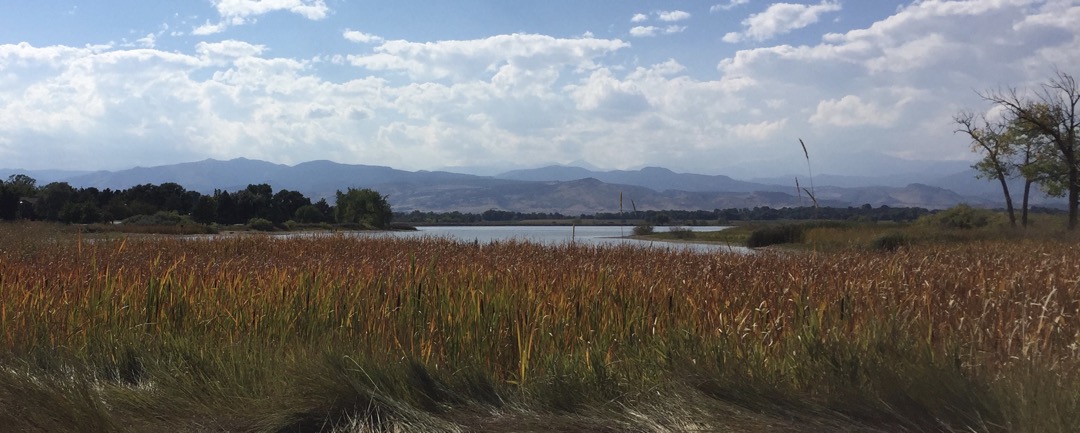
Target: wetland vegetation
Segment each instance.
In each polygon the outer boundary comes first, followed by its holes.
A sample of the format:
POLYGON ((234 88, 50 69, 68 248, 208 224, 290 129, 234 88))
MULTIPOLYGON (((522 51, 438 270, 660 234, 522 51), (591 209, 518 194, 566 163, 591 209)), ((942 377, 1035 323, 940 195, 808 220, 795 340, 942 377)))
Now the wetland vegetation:
MULTIPOLYGON (((979 229, 946 229, 922 223, 888 229, 954 235, 944 241, 912 241, 891 249, 867 249, 862 242, 789 252, 765 249, 752 254, 701 253, 620 245, 546 245, 515 241, 480 244, 435 238, 355 237, 176 237, 79 234, 70 227, 38 223, 0 224, 0 424, 17 431, 960 431, 1000 432, 1071 431, 1080 423, 1080 265, 1077 238, 1055 229, 1014 233, 993 225, 979 229)), ((804 232, 803 244, 819 239, 870 239, 881 234, 861 227, 817 227, 804 232)))

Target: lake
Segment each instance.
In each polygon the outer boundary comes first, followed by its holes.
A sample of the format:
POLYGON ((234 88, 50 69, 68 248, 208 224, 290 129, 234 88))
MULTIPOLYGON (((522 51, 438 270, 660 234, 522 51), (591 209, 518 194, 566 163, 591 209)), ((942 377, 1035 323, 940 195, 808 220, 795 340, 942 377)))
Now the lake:
MULTIPOLYGON (((586 243, 598 245, 607 244, 627 244, 669 248, 684 248, 704 252, 733 252, 744 253, 752 251, 744 247, 721 244, 703 244, 651 241, 622 238, 633 234, 633 226, 444 226, 424 226, 415 231, 382 232, 388 235, 405 237, 426 236, 446 237, 469 242, 489 243, 493 241, 522 240, 541 243, 558 244, 570 242, 586 243)), ((696 232, 717 231, 726 229, 730 226, 683 226, 696 232)), ((668 229, 664 227, 657 227, 658 233, 668 229)))

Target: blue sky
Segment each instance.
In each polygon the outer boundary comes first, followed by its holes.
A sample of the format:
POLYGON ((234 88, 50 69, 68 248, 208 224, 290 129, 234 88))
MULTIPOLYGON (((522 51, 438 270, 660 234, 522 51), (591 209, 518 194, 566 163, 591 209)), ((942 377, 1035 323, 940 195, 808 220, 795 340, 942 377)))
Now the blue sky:
POLYGON ((806 169, 797 139, 805 139, 819 173, 877 175, 897 166, 896 160, 971 160, 968 142, 954 131, 950 118, 960 109, 988 109, 975 92, 1007 86, 1032 89, 1058 69, 1080 75, 1080 0, 831 0, 776 2, 758 0, 666 1, 615 0, 523 2, 492 1, 200 0, 177 2, 127 0, 61 1, 10 0, 0 3, 0 168, 96 170, 245 157, 289 164, 319 159, 415 169, 487 172, 552 164, 586 165, 602 169, 631 169, 655 164, 679 171, 752 177, 801 173, 806 169))

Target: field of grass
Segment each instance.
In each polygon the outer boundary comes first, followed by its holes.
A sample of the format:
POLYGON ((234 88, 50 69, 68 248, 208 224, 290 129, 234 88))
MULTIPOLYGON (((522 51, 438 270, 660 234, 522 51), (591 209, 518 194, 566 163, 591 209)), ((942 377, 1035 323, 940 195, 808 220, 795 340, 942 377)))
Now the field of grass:
POLYGON ((844 249, 822 253, 708 254, 627 246, 543 245, 515 242, 478 245, 447 240, 356 237, 341 234, 290 237, 87 237, 48 226, 0 224, 0 426, 13 431, 195 431, 199 432, 440 431, 848 431, 1066 432, 1080 425, 1080 245, 1049 238, 974 239, 966 242, 916 244, 891 251, 844 249))
POLYGON ((827 252, 864 249, 871 251, 891 250, 903 246, 965 243, 987 241, 1011 242, 1015 240, 1080 242, 1080 234, 1064 232, 1065 220, 1064 215, 1032 214, 1030 227, 1009 227, 1004 214, 985 211, 991 219, 986 226, 968 229, 958 229, 936 225, 932 219, 925 219, 913 223, 832 221, 765 221, 743 222, 730 228, 719 231, 690 232, 680 230, 674 233, 661 229, 652 234, 637 237, 642 239, 712 243, 723 243, 754 248, 779 244, 785 250, 827 252))

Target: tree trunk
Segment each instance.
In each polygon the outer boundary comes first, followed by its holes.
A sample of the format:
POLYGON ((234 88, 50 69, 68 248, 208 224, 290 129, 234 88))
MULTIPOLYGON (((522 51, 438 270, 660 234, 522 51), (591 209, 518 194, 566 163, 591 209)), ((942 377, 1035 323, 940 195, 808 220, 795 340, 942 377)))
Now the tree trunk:
POLYGON ((1026 228, 1029 224, 1028 220, 1029 206, 1029 199, 1031 186, 1033 181, 1029 179, 1024 182, 1025 183, 1022 202, 1022 214, 1021 221, 1022 227, 1026 228))
POLYGON ((1004 174, 998 173, 998 179, 1001 184, 1006 204, 1006 207, 1011 227, 1016 227, 1016 220, 1013 203, 1004 174))
POLYGON ((1069 191, 1068 204, 1069 208, 1068 225, 1068 230, 1072 230, 1076 229, 1077 223, 1077 213, 1080 206, 1080 178, 1075 161, 1071 157, 1068 161, 1070 165, 1068 172, 1069 191))

